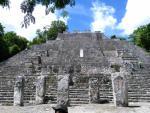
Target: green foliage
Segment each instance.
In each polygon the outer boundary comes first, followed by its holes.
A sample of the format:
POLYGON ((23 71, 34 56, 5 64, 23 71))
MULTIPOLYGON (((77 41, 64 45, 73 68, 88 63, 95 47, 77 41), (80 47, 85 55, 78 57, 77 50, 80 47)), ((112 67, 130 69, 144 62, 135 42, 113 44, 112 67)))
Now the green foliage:
POLYGON ((4 34, 4 28, 2 24, 0 22, 0 36, 3 36, 4 34))
POLYGON ((8 58, 9 54, 9 51, 7 43, 3 38, 4 37, 0 37, 0 62, 8 58))
POLYGON ((118 37, 118 39, 122 40, 126 40, 126 38, 122 37, 118 37))
POLYGON ((9 54, 12 56, 18 53, 19 51, 20 53, 20 47, 19 49, 18 45, 14 44, 13 46, 9 47, 9 54))
POLYGON ((115 36, 117 35, 113 35, 109 38, 113 39, 126 40, 126 38, 125 37, 115 36))
POLYGON ((36 39, 35 37, 31 43, 30 41, 30 45, 41 44, 41 43, 45 43, 46 41, 44 37, 42 38, 36 37, 36 39))
POLYGON ((68 16, 68 12, 64 10, 63 10, 61 14, 62 17, 64 18, 68 16))
POLYGON ((20 8, 21 8, 22 12, 26 14, 24 17, 24 21, 22 23, 22 27, 23 27, 27 28, 30 24, 31 23, 35 24, 33 23, 35 23, 35 18, 32 14, 32 13, 34 10, 34 8, 36 4, 36 0, 27 0, 23 1, 20 8))
POLYGON ((113 39, 117 39, 116 35, 113 35, 109 38, 113 39))
MULTIPOLYGON (((73 6, 75 5, 75 0, 24 0, 20 5, 21 11, 25 14, 24 19, 24 21, 22 23, 22 27, 28 28, 27 27, 31 24, 29 23, 33 23, 34 25, 35 21, 35 17, 32 14, 36 5, 39 4, 41 4, 46 7, 45 13, 48 14, 49 14, 49 12, 55 13, 54 12, 56 11, 54 10, 59 10, 64 8, 68 5, 73 6)), ((9 7, 9 0, 0 0, 0 5, 4 7, 9 7)), ((68 14, 65 11, 64 16, 68 14)))
POLYGON ((4 35, 4 28, 2 24, 0 22, 0 61, 2 61, 8 58, 9 54, 8 44, 7 43, 4 39, 3 37, 4 35))
POLYGON ((130 37, 135 44, 147 50, 148 51, 150 51, 150 23, 146 25, 140 27, 135 30, 134 31, 130 36, 130 37))
POLYGON ((16 54, 22 50, 25 50, 23 49, 27 48, 27 46, 28 40, 26 38, 19 36, 14 32, 9 32, 5 33, 4 30, 4 28, 2 24, 0 22, 0 34, 1 32, 0 39, 0 62, 7 59, 8 58, 16 54))
POLYGON ((9 7, 9 0, 0 0, 0 5, 4 7, 9 7))
POLYGON ((58 33, 62 33, 68 29, 68 26, 66 25, 65 24, 63 21, 57 20, 59 21, 53 21, 51 25, 51 26, 47 32, 47 36, 48 40, 55 40, 57 37, 58 33))
POLYGON ((30 47, 33 45, 45 43, 46 42, 46 38, 44 32, 42 32, 39 28, 36 32, 37 35, 29 44, 30 47))
POLYGON ((17 35, 16 33, 12 32, 7 32, 4 36, 5 41, 7 42, 9 47, 14 46, 12 45, 17 45, 20 49, 21 50, 25 50, 23 49, 27 48, 28 39, 27 41, 27 39, 17 35))
POLYGON ((30 46, 37 44, 41 44, 46 42, 46 40, 55 40, 57 37, 58 33, 62 33, 67 30, 68 27, 67 26, 63 21, 57 20, 59 21, 53 21, 51 25, 51 27, 46 30, 46 27, 44 27, 44 31, 42 31, 38 29, 36 33, 38 35, 29 43, 29 47, 30 46))
POLYGON ((22 2, 21 7, 22 12, 25 14, 24 21, 22 23, 22 27, 29 27, 27 26, 31 24, 29 23, 35 23, 35 18, 32 14, 34 10, 34 8, 36 5, 37 4, 43 4, 41 5, 46 6, 46 8, 45 13, 48 14, 50 13, 48 12, 50 12, 54 13, 56 9, 57 10, 64 8, 65 8, 66 5, 74 6, 75 4, 75 0, 24 0, 26 1, 22 2))

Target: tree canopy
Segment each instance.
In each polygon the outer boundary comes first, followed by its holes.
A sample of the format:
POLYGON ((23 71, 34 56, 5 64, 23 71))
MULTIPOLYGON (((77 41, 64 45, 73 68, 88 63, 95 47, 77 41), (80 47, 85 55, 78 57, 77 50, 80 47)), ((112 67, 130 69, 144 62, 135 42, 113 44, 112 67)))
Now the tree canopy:
POLYGON ((51 23, 51 27, 48 29, 47 34, 47 39, 50 40, 55 40, 57 37, 58 33, 62 33, 68 29, 68 27, 63 21, 57 20, 59 21, 54 21, 51 23))
POLYGON ((109 38, 113 39, 117 39, 116 35, 113 35, 109 38))
POLYGON ((3 36, 4 40, 8 43, 8 47, 9 46, 17 45, 20 49, 20 50, 24 50, 27 46, 28 40, 26 38, 19 36, 14 32, 7 32, 6 34, 5 32, 4 38, 3 36))
MULTIPOLYGON (((48 14, 49 14, 49 12, 55 13, 54 12, 56 11, 54 10, 59 10, 65 8, 65 6, 70 5, 70 6, 74 6, 75 4, 75 0, 24 0, 20 5, 21 11, 25 14, 24 19, 24 21, 22 23, 22 27, 27 27, 31 24, 29 23, 33 23, 34 25, 35 21, 35 17, 32 14, 36 5, 39 4, 40 4, 46 7, 45 13, 48 14)), ((9 0, 0 0, 0 5, 4 7, 8 6, 9 8, 9 0)), ((63 15, 66 15, 66 13, 63 13, 63 15)))
POLYGON ((37 36, 29 43, 29 47, 33 45, 44 43, 46 42, 46 38, 44 32, 39 29, 36 31, 37 36))
POLYGON ((6 41, 0 36, 0 62, 8 58, 9 56, 9 49, 6 41))
POLYGON ((0 36, 3 36, 4 34, 4 28, 2 24, 0 22, 0 36))
POLYGON ((113 35, 109 38, 112 39, 117 39, 122 40, 126 40, 126 38, 124 37, 113 35))
POLYGON ((75 5, 75 0, 25 0, 21 5, 21 9, 22 11, 25 15, 24 20, 22 24, 22 27, 27 27, 27 26, 31 24, 29 23, 35 23, 35 19, 33 15, 32 14, 34 10, 34 8, 36 5, 37 4, 42 4, 43 6, 47 6, 46 7, 45 13, 48 14, 50 13, 48 12, 50 12, 54 13, 56 9, 57 10, 64 8, 65 8, 66 5, 70 5, 71 6, 75 5))
POLYGON ((18 53, 19 51, 20 53, 20 47, 19 49, 18 45, 15 44, 9 48, 9 52, 11 56, 12 56, 18 53))
POLYGON ((42 31, 38 29, 36 33, 38 35, 30 42, 30 46, 37 44, 45 43, 47 39, 48 40, 55 40, 57 37, 58 33, 62 33, 68 29, 68 27, 63 21, 57 20, 58 21, 53 21, 50 26, 47 26, 43 28, 43 31, 42 31))
POLYGON ((28 41, 26 38, 19 36, 14 32, 9 32, 5 33, 3 25, 0 23, 0 33, 1 31, 0 40, 0 61, 2 61, 12 56, 25 49, 26 47, 27 49, 27 45, 28 41))
POLYGON ((146 25, 140 27, 135 30, 134 31, 130 36, 130 37, 134 43, 135 44, 147 50, 148 51, 150 51, 150 23, 146 25))
POLYGON ((0 5, 4 7, 7 7, 5 6, 9 7, 9 0, 0 0, 0 5))

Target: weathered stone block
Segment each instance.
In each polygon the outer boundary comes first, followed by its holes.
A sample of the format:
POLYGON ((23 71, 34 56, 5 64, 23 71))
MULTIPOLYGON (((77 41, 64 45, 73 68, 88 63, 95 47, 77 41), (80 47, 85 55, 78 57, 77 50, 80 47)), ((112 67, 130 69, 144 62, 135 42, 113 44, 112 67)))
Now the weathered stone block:
POLYGON ((18 76, 16 79, 14 89, 14 106, 23 106, 23 102, 24 92, 24 80, 25 82, 24 76, 18 76))
POLYGON ((40 76, 37 78, 36 87, 36 104, 43 104, 44 102, 45 92, 46 94, 45 90, 46 92, 46 76, 40 76))
POLYGON ((58 81, 57 96, 57 104, 60 105, 64 105, 68 106, 69 104, 69 74, 66 74, 62 75, 58 75, 58 81))
POLYGON ((126 107, 128 106, 128 87, 126 79, 124 75, 124 73, 120 73, 122 72, 118 73, 113 73, 112 75, 112 79, 113 93, 114 100, 115 106, 126 107))
POLYGON ((98 103, 99 101, 99 97, 100 99, 99 94, 99 79, 97 78, 90 78, 89 81, 89 96, 90 100, 89 98, 89 103, 98 103))

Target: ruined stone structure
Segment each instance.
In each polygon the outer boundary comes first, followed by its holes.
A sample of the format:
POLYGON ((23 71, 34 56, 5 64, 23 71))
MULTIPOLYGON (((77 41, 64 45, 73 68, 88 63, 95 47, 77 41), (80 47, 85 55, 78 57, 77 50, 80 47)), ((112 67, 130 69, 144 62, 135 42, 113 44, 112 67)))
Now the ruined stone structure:
POLYGON ((117 73, 122 73, 126 78, 126 83, 128 83, 128 101, 130 102, 145 101, 150 102, 150 56, 140 48, 126 41, 105 38, 104 34, 97 32, 93 33, 89 32, 83 33, 69 33, 59 34, 56 40, 48 42, 44 44, 34 46, 30 49, 25 50, 12 57, 5 61, 0 64, 0 105, 13 105, 14 101, 14 89, 17 79, 16 79, 18 75, 23 75, 25 80, 24 82, 23 99, 24 104, 36 104, 45 102, 46 103, 59 103, 63 102, 72 105, 95 103, 102 99, 106 99, 113 102, 113 96, 112 79, 115 82, 116 79, 111 78, 112 74, 117 73))

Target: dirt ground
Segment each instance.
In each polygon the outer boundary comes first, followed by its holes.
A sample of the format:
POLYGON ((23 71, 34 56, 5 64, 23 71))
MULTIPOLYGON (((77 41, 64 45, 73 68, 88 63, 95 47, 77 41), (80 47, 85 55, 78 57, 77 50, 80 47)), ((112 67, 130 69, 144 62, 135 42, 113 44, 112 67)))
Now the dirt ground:
MULTIPOLYGON (((115 107, 112 103, 110 104, 93 104, 77 106, 73 107, 69 107, 68 109, 69 113, 150 113, 150 103, 131 103, 130 102, 129 107, 115 107)), ((22 107, 6 106, 0 106, 0 113, 54 113, 54 109, 53 111, 52 106, 56 106, 55 105, 45 104, 43 105, 27 106, 22 107)))

